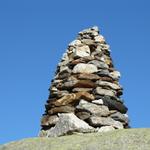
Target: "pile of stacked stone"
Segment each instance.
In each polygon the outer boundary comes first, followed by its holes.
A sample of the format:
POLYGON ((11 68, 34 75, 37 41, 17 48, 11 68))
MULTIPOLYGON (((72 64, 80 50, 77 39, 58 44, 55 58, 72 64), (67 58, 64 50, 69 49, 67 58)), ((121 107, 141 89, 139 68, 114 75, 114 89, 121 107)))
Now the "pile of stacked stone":
POLYGON ((69 45, 60 62, 57 67, 56 75, 52 81, 51 84, 49 97, 45 106, 46 110, 41 120, 41 130, 39 136, 53 137, 76 133, 99 132, 103 132, 118 129, 128 128, 129 121, 127 113, 127 108, 120 97, 123 93, 123 89, 119 83, 120 73, 115 70, 110 54, 109 46, 106 42, 103 36, 99 34, 99 29, 95 25, 94 27, 81 31, 78 35, 76 40, 72 41, 69 45))

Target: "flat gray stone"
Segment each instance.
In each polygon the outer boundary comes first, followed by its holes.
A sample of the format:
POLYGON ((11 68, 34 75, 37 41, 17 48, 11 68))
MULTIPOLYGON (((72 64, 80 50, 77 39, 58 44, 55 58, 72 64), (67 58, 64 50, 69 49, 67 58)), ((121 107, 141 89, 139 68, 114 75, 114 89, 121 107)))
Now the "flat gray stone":
POLYGON ((98 80, 96 83, 98 85, 104 87, 110 87, 111 89, 118 90, 122 89, 121 86, 117 85, 117 84, 105 81, 98 80))
POLYGON ((117 121, 128 123, 129 121, 129 120, 126 114, 121 114, 120 112, 116 112, 116 113, 110 115, 110 117, 117 121))
POLYGON ((84 100, 80 100, 79 104, 76 108, 83 111, 87 111, 94 115, 101 116, 108 116, 109 114, 109 110, 107 106, 102 105, 98 105, 91 103, 88 102, 84 100))
POLYGON ((90 125, 97 127, 101 126, 99 127, 104 126, 113 126, 115 128, 119 129, 123 129, 123 126, 121 122, 113 120, 112 118, 108 117, 107 118, 105 117, 91 116, 89 119, 90 125))
POLYGON ((93 73, 97 72, 97 67, 95 65, 91 64, 88 64, 80 63, 76 65, 73 69, 73 73, 93 73))
POLYGON ((96 93, 96 94, 110 96, 111 97, 115 97, 115 93, 116 95, 115 91, 104 89, 100 88, 102 87, 97 87, 95 91, 96 93))
POLYGON ((55 137, 64 135, 68 133, 78 132, 85 133, 94 131, 93 127, 90 126, 85 122, 81 120, 72 113, 67 113, 65 114, 59 114, 59 120, 56 124, 55 127, 54 127, 47 131, 47 137, 55 137))

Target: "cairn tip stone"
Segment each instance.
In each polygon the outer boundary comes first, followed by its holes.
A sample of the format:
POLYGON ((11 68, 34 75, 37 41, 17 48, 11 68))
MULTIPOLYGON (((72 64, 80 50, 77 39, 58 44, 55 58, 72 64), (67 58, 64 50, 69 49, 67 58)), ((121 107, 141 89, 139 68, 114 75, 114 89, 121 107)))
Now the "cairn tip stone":
POLYGON ((121 99, 121 95, 123 94, 123 87, 118 83, 121 76, 120 72, 115 69, 111 56, 110 46, 106 43, 105 38, 101 35, 98 27, 96 26, 83 30, 79 32, 77 38, 70 42, 57 67, 55 76, 52 81, 49 89, 50 93, 45 107, 45 112, 41 120, 41 128, 39 136, 46 137, 54 137, 61 136, 77 132, 83 134, 89 132, 106 132, 118 129, 123 129, 129 127, 129 119, 127 113, 127 108, 124 103, 121 99))

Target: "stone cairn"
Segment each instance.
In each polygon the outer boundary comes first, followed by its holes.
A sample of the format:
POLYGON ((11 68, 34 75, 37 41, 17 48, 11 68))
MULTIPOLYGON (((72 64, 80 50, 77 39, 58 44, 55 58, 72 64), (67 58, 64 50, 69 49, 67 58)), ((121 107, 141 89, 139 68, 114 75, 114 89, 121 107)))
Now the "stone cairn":
POLYGON ((72 41, 69 45, 60 62, 57 67, 56 75, 52 81, 51 84, 49 97, 45 106, 46 110, 41 120, 41 130, 39 136, 53 137, 76 133, 103 132, 118 129, 128 128, 129 121, 127 113, 127 108, 120 97, 123 93, 123 89, 119 83, 120 73, 117 71, 115 69, 111 59, 109 45, 105 41, 104 37, 101 34, 100 36, 98 27, 94 26, 94 27, 81 31, 78 35, 76 40, 72 41))

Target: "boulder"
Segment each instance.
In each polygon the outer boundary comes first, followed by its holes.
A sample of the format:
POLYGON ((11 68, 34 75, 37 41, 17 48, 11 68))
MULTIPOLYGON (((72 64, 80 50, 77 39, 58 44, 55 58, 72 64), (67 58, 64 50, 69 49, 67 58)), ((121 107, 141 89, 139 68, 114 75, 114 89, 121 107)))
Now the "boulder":
POLYGON ((113 126, 115 128, 119 129, 123 129, 123 127, 122 123, 121 123, 118 121, 113 120, 112 118, 108 117, 107 118, 105 117, 91 116, 89 119, 90 126, 91 125, 96 127, 107 126, 113 126))
POLYGON ((107 106, 102 105, 98 105, 91 103, 88 102, 84 100, 80 100, 79 104, 76 108, 82 111, 86 111, 91 113, 92 115, 103 116, 108 116, 109 114, 109 110, 107 106))
POLYGON ((74 132, 77 132, 86 133, 94 131, 93 127, 90 126, 85 122, 81 120, 72 113, 67 113, 65 114, 59 114, 59 120, 56 124, 55 127, 54 127, 47 131, 47 137, 55 137, 65 135, 69 133, 70 134, 74 132))

